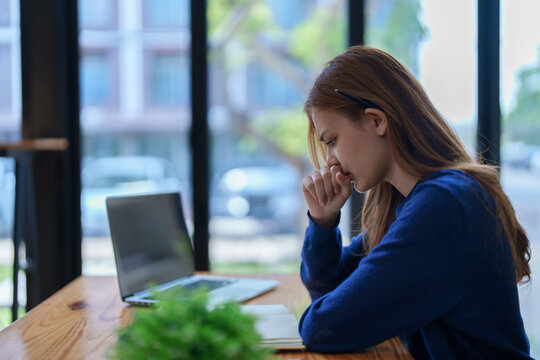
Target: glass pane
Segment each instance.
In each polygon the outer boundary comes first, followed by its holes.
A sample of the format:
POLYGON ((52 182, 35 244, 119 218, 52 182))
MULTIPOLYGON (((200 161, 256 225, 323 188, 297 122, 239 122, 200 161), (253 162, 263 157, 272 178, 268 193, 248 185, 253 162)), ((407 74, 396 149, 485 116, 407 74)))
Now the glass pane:
MULTIPOLYGON (((21 109, 21 87, 19 1, 13 0, 0 0, 0 141, 16 141, 20 139, 21 109)), ((0 330, 12 322, 11 310, 13 289, 13 245, 12 238, 14 210, 15 180, 13 158, 0 158, 0 290, 0 330)), ((19 292, 18 301, 21 311, 25 304, 25 297, 26 293, 24 272, 20 271, 18 275, 19 281, 19 292)), ((24 246, 20 246, 20 259, 24 259, 24 246)))
POLYGON ((155 52, 148 55, 149 75, 149 81, 148 85, 150 105, 165 106, 187 106, 189 103, 190 82, 185 80, 190 79, 189 70, 189 54, 173 53, 163 53, 155 52))
POLYGON ((0 44, 0 69, 6 69, 0 72, 0 111, 8 111, 11 107, 11 73, 9 70, 11 66, 11 50, 10 45, 0 44))
POLYGON ((80 81, 82 104, 83 107, 92 105, 101 106, 113 105, 116 101, 116 83, 115 78, 117 71, 115 68, 116 60, 112 52, 106 50, 98 51, 94 51, 82 49, 80 72, 80 81))
MULTIPOLYGON (((302 110, 306 94, 316 74, 320 72, 324 63, 345 50, 347 41, 346 1, 327 1, 299 0, 289 1, 271 0, 255 2, 210 0, 208 4, 210 88, 210 106, 209 117, 212 140, 211 223, 210 258, 213 270, 233 272, 280 271, 298 272, 300 250, 307 221, 305 204, 301 190, 301 178, 313 170, 307 151, 307 119, 302 110)), ((348 217, 343 216, 345 226, 348 217)))
POLYGON ((143 0, 144 7, 143 16, 145 25, 149 27, 185 27, 189 26, 189 13, 184 10, 188 8, 188 0, 143 0))
POLYGON ((105 0, 79 0, 79 16, 80 26, 83 28, 112 28, 116 26, 117 20, 116 21, 117 13, 117 1, 105 0))
POLYGON ((420 81, 439 110, 451 123, 471 153, 475 154, 476 138, 475 100, 476 78, 475 74, 476 58, 475 1, 461 0, 449 2, 442 2, 434 0, 367 0, 367 18, 366 43, 387 51, 407 66, 420 81))
POLYGON ((532 255, 530 264, 532 272, 531 284, 520 287, 520 302, 526 330, 530 340, 532 357, 536 358, 540 357, 540 313, 537 308, 540 303, 540 286, 537 279, 540 274, 540 261, 538 257, 540 250, 540 45, 540 24, 535 17, 540 11, 540 2, 532 0, 523 0, 517 7, 515 2, 505 0, 501 2, 502 23, 501 32, 501 105, 503 122, 501 159, 502 163, 501 174, 504 188, 513 203, 518 218, 525 230, 531 243, 532 255))
POLYGON ((0 25, 2 26, 6 25, 10 23, 10 0, 0 0, 0 25))
POLYGON ((21 89, 20 44, 19 11, 19 6, 18 1, 8 0, 0 0, 0 141, 11 141, 20 139, 21 107, 21 89))
MULTIPOLYGON (((190 155, 188 136, 191 120, 191 116, 188 92, 190 79, 189 74, 190 32, 188 24, 173 28, 148 31, 142 21, 143 1, 119 0, 96 3, 80 0, 79 5, 84 7, 98 7, 103 13, 98 16, 103 19, 114 19, 119 8, 117 26, 105 30, 82 21, 79 40, 81 55, 80 65, 82 149, 82 193, 81 197, 83 237, 83 274, 115 273, 115 267, 104 200, 108 195, 163 191, 181 191, 184 209, 191 228, 190 155)), ((190 12, 186 2, 181 2, 186 6, 174 8, 184 16, 190 12)), ((84 18, 87 12, 81 11, 79 15, 84 18)))

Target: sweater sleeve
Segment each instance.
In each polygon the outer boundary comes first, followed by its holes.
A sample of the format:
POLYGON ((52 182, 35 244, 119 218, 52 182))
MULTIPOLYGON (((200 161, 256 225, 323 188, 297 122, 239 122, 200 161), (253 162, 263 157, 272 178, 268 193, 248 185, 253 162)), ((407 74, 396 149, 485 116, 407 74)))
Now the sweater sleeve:
POLYGON ((334 289, 355 270, 363 254, 362 233, 352 239, 349 246, 343 248, 341 233, 337 225, 339 224, 339 217, 333 227, 328 228, 324 228, 317 225, 308 213, 309 222, 306 233, 302 251, 301 278, 311 296, 313 301, 325 294, 334 289))
MULTIPOLYGON (((357 351, 424 326, 452 309, 460 300, 463 293, 465 268, 462 264, 458 242, 464 233, 463 211, 454 195, 433 185, 422 189, 402 207, 394 222, 379 244, 364 258, 347 278, 332 289, 329 282, 325 282, 326 286, 318 288, 320 294, 307 309, 300 320, 299 329, 304 342, 308 349, 321 352, 342 352, 357 351)), ((332 263, 338 263, 339 246, 332 245, 332 263)), ((332 285, 339 283, 336 277, 332 285)))

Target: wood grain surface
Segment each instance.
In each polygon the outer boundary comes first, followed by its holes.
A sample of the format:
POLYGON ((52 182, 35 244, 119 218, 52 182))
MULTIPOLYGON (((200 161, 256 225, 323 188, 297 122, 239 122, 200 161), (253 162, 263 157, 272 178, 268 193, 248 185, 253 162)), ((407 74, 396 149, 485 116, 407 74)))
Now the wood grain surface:
MULTIPOLYGON (((128 325, 132 318, 133 307, 121 301, 116 277, 81 276, 72 282, 11 325, 0 332, 0 359, 105 359, 108 349, 117 342, 116 329, 128 325)), ((280 281, 278 288, 249 301, 250 304, 285 304, 298 318, 310 302, 309 295, 301 283, 298 275, 265 275, 252 277, 276 279, 280 281)), ((397 337, 357 354, 322 354, 299 351, 276 352, 275 359, 307 359, 311 360, 334 359, 413 359, 397 337)))
POLYGON ((31 151, 35 152, 46 151, 63 151, 67 149, 69 145, 68 139, 63 138, 41 138, 37 139, 23 139, 19 141, 13 142, 0 142, 0 151, 31 151))

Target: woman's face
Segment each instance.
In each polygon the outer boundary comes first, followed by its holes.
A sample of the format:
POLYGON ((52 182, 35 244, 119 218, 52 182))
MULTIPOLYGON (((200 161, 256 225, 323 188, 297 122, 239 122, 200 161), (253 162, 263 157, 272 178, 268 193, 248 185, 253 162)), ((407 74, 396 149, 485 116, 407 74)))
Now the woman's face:
POLYGON ((330 167, 337 165, 341 167, 343 174, 348 176, 354 183, 355 189, 360 192, 368 191, 382 181, 388 180, 393 165, 393 161, 386 135, 387 120, 383 113, 374 109, 367 109, 365 114, 360 118, 352 120, 339 112, 314 109, 311 114, 316 134, 323 143, 326 149, 326 165, 330 167))

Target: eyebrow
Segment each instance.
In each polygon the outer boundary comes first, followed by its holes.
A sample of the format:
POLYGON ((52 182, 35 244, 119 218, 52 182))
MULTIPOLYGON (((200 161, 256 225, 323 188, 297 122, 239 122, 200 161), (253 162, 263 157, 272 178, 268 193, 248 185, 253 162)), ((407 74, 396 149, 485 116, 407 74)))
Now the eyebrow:
POLYGON ((369 101, 351 94, 350 94, 339 89, 334 89, 335 92, 341 95, 346 97, 351 100, 360 104, 367 108, 373 108, 381 110, 383 110, 381 107, 369 101))

